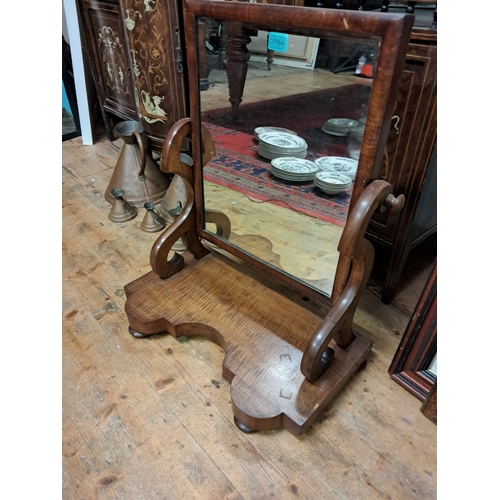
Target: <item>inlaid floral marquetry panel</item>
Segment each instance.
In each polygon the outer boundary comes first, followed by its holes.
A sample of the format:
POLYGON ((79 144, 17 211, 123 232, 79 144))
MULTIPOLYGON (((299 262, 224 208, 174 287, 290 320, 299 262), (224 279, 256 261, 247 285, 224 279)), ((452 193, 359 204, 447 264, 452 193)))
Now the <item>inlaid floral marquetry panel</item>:
POLYGON ((107 5, 107 9, 97 8, 101 5, 82 1, 82 8, 86 18, 88 34, 91 48, 94 53, 93 58, 94 69, 97 80, 96 84, 99 94, 101 105, 107 111, 116 112, 118 116, 134 118, 137 116, 133 81, 131 77, 131 67, 127 39, 119 5, 107 5))
POLYGON ((180 20, 178 15, 176 2, 165 0, 122 0, 122 10, 129 43, 133 74, 135 81, 135 97, 137 109, 145 131, 151 137, 162 140, 172 125, 179 119, 186 116, 184 77, 185 66, 181 51, 180 20))
POLYGON ((118 34, 114 32, 113 28, 107 26, 103 26, 98 35, 98 44, 102 54, 103 62, 105 69, 104 75, 105 79, 105 85, 110 89, 118 93, 129 94, 131 91, 128 80, 125 76, 126 72, 126 53, 118 34))

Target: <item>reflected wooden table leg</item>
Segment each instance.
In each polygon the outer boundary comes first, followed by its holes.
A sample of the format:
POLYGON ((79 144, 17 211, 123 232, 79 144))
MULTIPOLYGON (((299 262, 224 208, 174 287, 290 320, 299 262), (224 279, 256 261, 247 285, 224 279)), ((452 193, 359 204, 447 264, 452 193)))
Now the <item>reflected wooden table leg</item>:
POLYGON ((229 90, 229 98, 232 108, 232 116, 233 120, 237 119, 239 105, 242 101, 242 98, 250 56, 247 46, 251 40, 250 36, 255 36, 258 30, 250 30, 243 27, 243 23, 239 22, 227 22, 225 27, 227 36, 228 45, 226 53, 227 69, 227 74, 229 90))

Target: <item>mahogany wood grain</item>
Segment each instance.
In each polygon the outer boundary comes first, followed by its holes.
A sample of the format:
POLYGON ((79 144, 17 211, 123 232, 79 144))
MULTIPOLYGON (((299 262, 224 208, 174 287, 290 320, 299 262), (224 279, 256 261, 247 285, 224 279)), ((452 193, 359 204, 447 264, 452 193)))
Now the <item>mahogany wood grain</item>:
POLYGON ((408 16, 372 16, 361 13, 322 11, 301 8, 187 0, 185 4, 185 15, 190 81, 192 119, 178 120, 165 139, 161 162, 161 171, 182 176, 187 188, 187 201, 179 216, 154 244, 151 254, 152 271, 124 289, 128 298, 125 307, 131 335, 139 338, 166 332, 175 337, 196 335, 208 338, 224 348, 223 375, 231 384, 231 399, 236 425, 244 431, 271 430, 282 426, 297 436, 306 431, 325 407, 366 361, 373 341, 352 330, 353 317, 373 264, 373 246, 363 237, 371 215, 380 203, 386 202, 393 212, 401 207, 403 198, 398 201, 392 195, 392 187, 385 181, 377 180, 368 185, 372 175, 376 175, 382 149, 379 144, 381 138, 385 141, 390 115, 389 107, 404 52, 395 42, 408 39, 410 27, 408 16), (270 278, 308 291, 307 285, 254 258, 237 260, 242 252, 212 234, 221 250, 229 249, 233 258, 224 257, 217 252, 210 253, 200 240, 204 238, 203 166, 215 153, 213 141, 201 123, 199 99, 200 66, 198 56, 198 17, 207 17, 229 22, 226 27, 229 34, 250 29, 286 28, 298 34, 325 34, 332 30, 381 36, 378 77, 373 87, 365 134, 366 145, 362 150, 347 223, 340 244, 340 270, 334 284, 337 301, 324 318, 263 283, 261 270, 270 278), (169 260, 170 249, 180 237, 197 260, 186 267, 182 256, 176 254, 169 260), (193 169, 180 160, 180 147, 190 137, 192 143, 193 169))
POLYGON ((153 271, 164 279, 180 271, 184 265, 184 259, 181 254, 175 252, 173 256, 169 259, 169 253, 175 242, 182 238, 184 246, 198 258, 207 254, 207 250, 202 246, 195 232, 194 194, 192 186, 192 171, 190 167, 179 159, 182 145, 184 140, 191 129, 190 119, 185 118, 177 122, 171 129, 167 135, 164 145, 161 159, 160 168, 165 173, 177 174, 184 179, 187 196, 186 202, 181 212, 172 223, 158 238, 153 245, 150 255, 150 261, 153 271))
POLYGON ((176 337, 201 335, 215 342, 226 350, 221 373, 231 384, 231 397, 234 414, 239 421, 252 430, 270 430, 282 426, 294 434, 302 434, 313 422, 318 415, 367 358, 372 342, 359 334, 346 350, 334 344, 335 361, 323 376, 314 383, 309 382, 300 371, 302 353, 307 339, 306 332, 320 325, 322 318, 263 284, 255 272, 214 252, 186 267, 166 281, 151 272, 125 288, 127 300, 125 309, 131 329, 144 335, 167 332, 176 337))
MULTIPOLYGON (((171 225, 160 235, 153 245, 150 256, 151 267, 161 277, 166 278, 181 270, 184 264, 184 258, 176 251, 173 256, 169 258, 169 253, 177 240, 181 238, 186 249, 190 250, 196 258, 200 258, 207 254, 207 250, 201 244, 196 232, 194 204, 193 175, 190 165, 179 160, 182 146, 191 132, 191 121, 188 117, 178 121, 170 130, 164 142, 160 164, 160 168, 164 173, 176 174, 183 178, 187 194, 187 200, 181 212, 171 225)), ((203 143, 202 147, 203 151, 202 159, 204 164, 214 157, 215 151, 213 140, 207 129, 203 125, 202 130, 203 143)), ((218 226, 218 234, 222 235, 230 231, 229 219, 222 214, 211 211, 208 218, 218 226)))
POLYGON ((229 88, 229 100, 231 103, 233 120, 237 119, 239 104, 242 102, 242 98, 250 56, 250 53, 247 47, 251 40, 250 36, 256 36, 256 32, 244 28, 242 22, 227 21, 225 24, 225 30, 229 44, 226 51, 227 65, 227 69, 229 88))
POLYGON ((392 194, 393 188, 390 184, 384 181, 377 180, 368 185, 361 197, 350 211, 338 248, 340 256, 332 294, 332 298, 333 302, 337 302, 344 288, 348 278, 352 260, 360 255, 364 237, 370 220, 377 208, 385 208, 386 216, 390 218, 398 215, 405 203, 405 199, 403 195, 399 195, 397 198, 392 194))
POLYGON ((137 109, 141 124, 152 148, 161 150, 165 138, 170 128, 180 119, 187 116, 187 81, 185 69, 185 53, 182 31, 183 27, 181 2, 167 0, 144 1, 136 0, 119 0, 126 35, 130 49, 130 54, 133 64, 132 76, 134 81, 137 109))
POLYGON ((205 209, 205 219, 207 223, 212 223, 216 225, 216 234, 221 237, 225 239, 229 239, 231 232, 231 222, 228 216, 223 212, 218 210, 212 209, 205 209))

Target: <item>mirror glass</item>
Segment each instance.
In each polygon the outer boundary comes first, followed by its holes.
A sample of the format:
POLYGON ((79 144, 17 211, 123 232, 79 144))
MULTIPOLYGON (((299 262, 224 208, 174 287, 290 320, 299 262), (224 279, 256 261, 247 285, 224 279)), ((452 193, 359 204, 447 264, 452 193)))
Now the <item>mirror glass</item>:
POLYGON ((201 18, 202 43, 198 43, 201 76, 205 70, 206 81, 200 87, 201 122, 210 132, 215 144, 216 156, 203 167, 204 229, 215 234, 220 216, 230 221, 220 235, 233 245, 329 296, 331 292, 338 258, 337 246, 345 224, 363 136, 380 39, 334 35, 321 39, 251 26, 243 26, 243 38, 235 38, 231 26, 213 19, 201 18), (245 65, 231 62, 245 59, 245 45, 250 53, 246 77, 242 77, 245 65), (228 98, 235 95, 235 89, 242 88, 241 103, 234 107, 228 98), (226 50, 231 43, 234 51, 226 50))

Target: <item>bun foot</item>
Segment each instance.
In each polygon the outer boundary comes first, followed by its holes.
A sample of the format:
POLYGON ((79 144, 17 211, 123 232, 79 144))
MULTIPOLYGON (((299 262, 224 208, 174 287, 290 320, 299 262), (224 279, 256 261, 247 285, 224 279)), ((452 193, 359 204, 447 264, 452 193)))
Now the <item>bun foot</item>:
POLYGON ((234 418, 234 422, 237 428, 243 432, 246 433, 253 433, 257 431, 253 429, 251 429, 246 426, 235 417, 234 418))
POLYGON ((144 335, 136 331, 131 327, 129 325, 129 332, 133 337, 141 339, 147 337, 147 335, 144 335))

